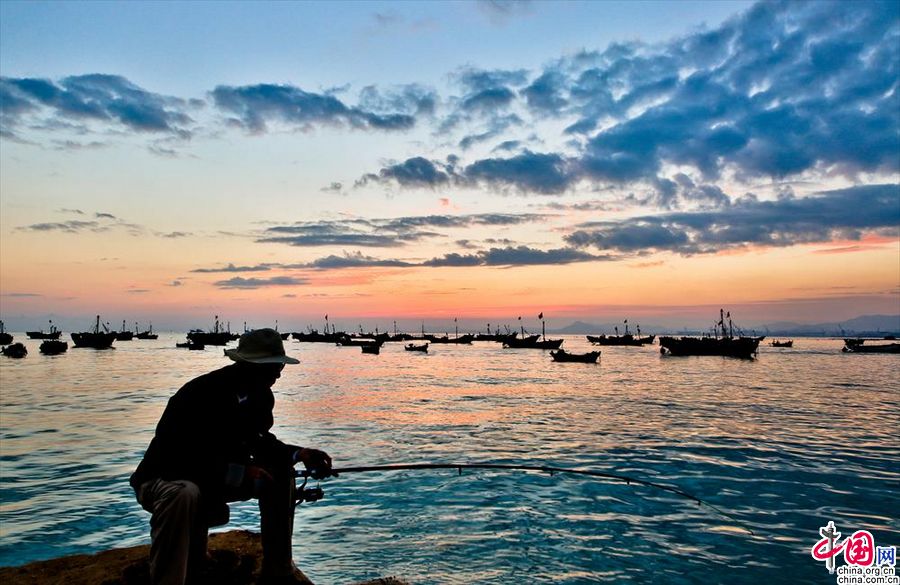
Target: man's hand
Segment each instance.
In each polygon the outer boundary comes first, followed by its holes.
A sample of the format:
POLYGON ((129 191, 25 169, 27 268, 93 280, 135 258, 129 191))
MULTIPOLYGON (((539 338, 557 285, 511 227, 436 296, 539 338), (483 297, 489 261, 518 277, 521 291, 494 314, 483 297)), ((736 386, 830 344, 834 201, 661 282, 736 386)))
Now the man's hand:
POLYGON ((309 470, 313 479, 323 479, 332 475, 332 458, 322 450, 302 448, 296 453, 296 459, 304 464, 307 470, 309 470))

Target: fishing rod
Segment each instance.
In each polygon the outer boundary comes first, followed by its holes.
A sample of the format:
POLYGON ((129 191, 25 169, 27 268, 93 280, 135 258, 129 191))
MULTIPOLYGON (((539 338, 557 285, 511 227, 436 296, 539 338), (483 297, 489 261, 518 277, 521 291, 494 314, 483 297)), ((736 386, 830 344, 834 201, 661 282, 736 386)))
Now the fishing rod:
POLYGON ((515 471, 526 471, 547 473, 551 476, 558 474, 569 474, 601 478, 623 482, 627 485, 635 484, 668 492, 692 501, 699 506, 705 506, 719 515, 733 522, 751 535, 756 535, 745 523, 714 505, 694 495, 675 487, 631 476, 616 473, 584 469, 549 466, 482 463, 419 463, 415 464, 398 464, 334 468, 327 472, 316 469, 295 470, 295 476, 304 478, 300 491, 299 501, 316 501, 324 495, 320 488, 303 491, 308 479, 325 479, 330 475, 336 477, 343 474, 411 470, 431 470, 456 469, 461 476, 463 469, 481 469, 515 471))

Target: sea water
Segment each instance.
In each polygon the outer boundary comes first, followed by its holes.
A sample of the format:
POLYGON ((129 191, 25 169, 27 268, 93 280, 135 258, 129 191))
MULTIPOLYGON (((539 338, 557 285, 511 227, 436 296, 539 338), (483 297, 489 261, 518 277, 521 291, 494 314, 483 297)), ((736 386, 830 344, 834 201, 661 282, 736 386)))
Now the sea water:
MULTIPOLYGON (((731 516, 663 491, 578 476, 499 471, 411 471, 346 475, 321 482, 326 498, 297 508, 294 541, 295 562, 317 583, 341 583, 394 574, 415 583, 588 583, 606 581, 678 583, 764 583, 831 582, 824 565, 809 554, 829 519, 845 536, 863 528, 873 534, 876 545, 900 545, 900 356, 842 354, 840 340, 798 338, 791 350, 761 346, 758 359, 750 361, 713 357, 677 358, 661 356, 657 347, 605 347, 599 364, 553 363, 547 352, 477 342, 469 346, 432 345, 428 354, 405 352, 401 343, 386 343, 380 355, 361 354, 359 348, 287 342, 287 352, 302 362, 286 368, 276 386, 275 432, 283 441, 327 450, 338 467, 429 462, 547 465, 613 472, 669 485, 698 496, 731 516)), ((168 399, 188 379, 229 363, 218 347, 195 352, 174 347, 183 334, 161 334, 159 339, 115 343, 115 350, 74 349, 53 358, 38 353, 39 341, 25 341, 30 353, 24 360, 0 358, 0 566, 149 542, 148 515, 136 504, 127 479, 141 458, 168 399)), ((233 505, 230 528, 258 529, 258 513, 252 502, 233 505)), ((564 347, 576 352, 590 349, 585 337, 567 336, 564 347)))

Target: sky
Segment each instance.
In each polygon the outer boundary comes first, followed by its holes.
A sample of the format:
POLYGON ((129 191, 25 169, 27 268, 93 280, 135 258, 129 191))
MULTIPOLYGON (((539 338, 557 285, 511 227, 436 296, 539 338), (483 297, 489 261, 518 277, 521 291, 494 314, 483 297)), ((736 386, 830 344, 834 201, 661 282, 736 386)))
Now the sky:
POLYGON ((450 2, 1 2, 0 7, 0 315, 9 330, 38 328, 50 318, 70 329, 86 328, 97 313, 112 323, 153 321, 156 328, 210 327, 214 319, 294 330, 321 325, 326 313, 341 327, 445 325, 456 318, 467 327, 535 320, 540 311, 558 328, 576 320, 649 322, 669 326, 703 326, 724 307, 745 324, 836 322, 867 314, 900 313, 900 2, 515 2, 450 2))

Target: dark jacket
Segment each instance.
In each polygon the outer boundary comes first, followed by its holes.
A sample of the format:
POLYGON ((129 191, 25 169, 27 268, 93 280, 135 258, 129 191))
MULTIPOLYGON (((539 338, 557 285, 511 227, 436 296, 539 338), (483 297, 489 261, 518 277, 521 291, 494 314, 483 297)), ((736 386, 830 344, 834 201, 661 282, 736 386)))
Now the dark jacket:
POLYGON ((299 447, 288 445, 280 441, 272 434, 274 398, 271 388, 254 374, 252 365, 236 363, 201 376, 187 383, 171 397, 142 460, 129 482, 137 492, 141 484, 151 479, 188 480, 197 484, 206 505, 220 507, 241 483, 244 466, 252 463, 279 474, 290 470, 293 455, 299 447))

